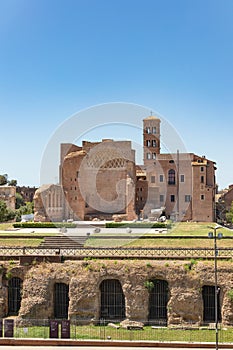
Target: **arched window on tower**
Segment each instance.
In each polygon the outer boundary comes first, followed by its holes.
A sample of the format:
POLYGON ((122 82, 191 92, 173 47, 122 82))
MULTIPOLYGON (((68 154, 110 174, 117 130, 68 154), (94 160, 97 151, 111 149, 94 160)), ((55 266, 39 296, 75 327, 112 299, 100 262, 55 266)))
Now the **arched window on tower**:
POLYGON ((152 140, 152 147, 155 148, 157 146, 156 141, 157 140, 152 140))
POLYGON ((125 297, 123 292, 122 287, 119 281, 115 279, 109 279, 102 281, 100 285, 101 300, 100 313, 100 318, 110 320, 117 320, 119 321, 124 319, 125 317, 125 297))
POLYGON ((10 279, 8 283, 8 315, 11 316, 15 315, 14 316, 18 315, 19 310, 21 305, 21 295, 22 281, 21 279, 17 277, 14 277, 10 279))
POLYGON ((174 169, 170 169, 168 172, 168 184, 171 185, 175 185, 176 181, 175 180, 175 171, 174 169))

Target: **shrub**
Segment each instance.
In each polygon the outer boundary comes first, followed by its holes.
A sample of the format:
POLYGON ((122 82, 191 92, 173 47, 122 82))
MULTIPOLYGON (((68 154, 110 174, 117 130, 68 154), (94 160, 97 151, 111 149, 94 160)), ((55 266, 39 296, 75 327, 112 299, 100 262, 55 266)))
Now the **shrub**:
POLYGON ((150 291, 154 288, 154 283, 151 281, 145 281, 144 284, 145 288, 149 289, 147 290, 150 291))
POLYGON ((197 261, 195 259, 191 259, 190 262, 185 264, 184 267, 186 271, 191 271, 193 266, 197 264, 197 261))
POLYGON ((120 222, 121 223, 114 222, 110 222, 112 223, 107 223, 105 224, 106 228, 119 228, 123 227, 130 228, 168 228, 166 229, 171 228, 171 224, 169 224, 158 222, 120 222))
POLYGON ((233 289, 230 289, 227 293, 228 298, 232 301, 230 302, 233 302, 233 289))
POLYGON ((78 226, 74 223, 60 222, 25 222, 21 222, 19 223, 15 223, 12 225, 16 228, 64 228, 62 227, 69 228, 75 228, 78 226))

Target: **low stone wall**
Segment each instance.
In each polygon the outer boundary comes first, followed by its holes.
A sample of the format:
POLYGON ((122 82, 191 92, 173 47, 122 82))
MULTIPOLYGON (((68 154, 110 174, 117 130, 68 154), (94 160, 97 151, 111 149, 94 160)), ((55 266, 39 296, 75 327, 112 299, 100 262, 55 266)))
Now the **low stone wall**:
MULTIPOLYGON (((62 263, 49 263, 43 262, 28 266, 21 266, 16 263, 2 263, 0 279, 0 317, 7 317, 7 287, 9 278, 20 277, 23 281, 21 305, 18 316, 18 320, 49 319, 54 318, 54 283, 64 283, 69 285, 69 309, 68 313, 70 319, 91 322, 98 320, 100 316, 100 283, 106 279, 117 279, 121 284, 125 298, 126 319, 145 322, 148 318, 149 302, 149 292, 145 285, 146 281, 157 279, 165 280, 168 284, 168 302, 167 307, 168 325, 174 325, 190 323, 201 325, 203 321, 203 310, 202 289, 203 285, 214 285, 214 270, 213 261, 200 261, 195 263, 188 261, 173 261, 111 260, 90 260, 88 261, 66 261, 62 263)), ((233 325, 233 304, 227 293, 233 286, 232 262, 218 261, 218 285, 220 289, 220 298, 222 321, 223 325, 233 325)))

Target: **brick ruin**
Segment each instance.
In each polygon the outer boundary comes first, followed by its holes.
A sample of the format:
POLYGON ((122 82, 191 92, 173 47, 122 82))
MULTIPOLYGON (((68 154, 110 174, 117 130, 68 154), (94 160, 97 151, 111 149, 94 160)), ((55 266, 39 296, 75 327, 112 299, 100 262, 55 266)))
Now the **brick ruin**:
POLYGON ((127 220, 133 220, 137 218, 135 211, 135 185, 136 181, 135 162, 135 153, 131 146, 131 142, 125 141, 102 140, 102 142, 95 143, 84 141, 82 147, 68 144, 61 144, 61 151, 60 180, 60 185, 43 185, 36 191, 34 199, 35 207, 35 221, 48 221, 77 220, 92 220, 96 218, 112 220, 112 216, 116 214, 127 220))

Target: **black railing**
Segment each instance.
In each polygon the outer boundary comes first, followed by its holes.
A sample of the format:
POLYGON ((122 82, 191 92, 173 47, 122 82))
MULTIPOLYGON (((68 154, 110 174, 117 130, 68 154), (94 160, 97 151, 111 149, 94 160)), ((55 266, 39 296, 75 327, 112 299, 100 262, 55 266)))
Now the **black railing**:
MULTIPOLYGON (((178 259, 191 258, 214 258, 214 248, 127 248, 123 247, 119 248, 75 248, 31 247, 0 247, 0 256, 9 257, 18 257, 27 255, 40 256, 49 256, 58 255, 69 258, 81 258, 87 257, 100 258, 112 258, 110 257, 119 258, 174 258, 178 259)), ((218 258, 223 259, 228 259, 233 257, 233 248, 218 248, 218 258)))

